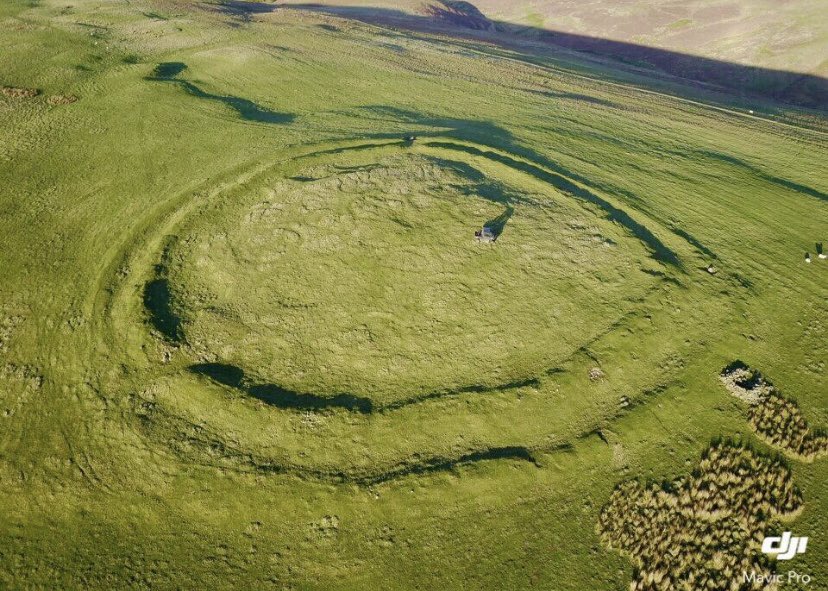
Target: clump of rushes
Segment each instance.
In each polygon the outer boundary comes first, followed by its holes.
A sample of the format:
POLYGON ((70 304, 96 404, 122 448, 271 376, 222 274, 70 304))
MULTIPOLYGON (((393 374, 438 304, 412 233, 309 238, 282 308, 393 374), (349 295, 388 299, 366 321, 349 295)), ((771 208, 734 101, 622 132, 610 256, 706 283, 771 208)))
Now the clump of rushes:
POLYGON ((5 87, 0 88, 0 93, 7 97, 15 99, 23 99, 36 97, 41 92, 37 89, 29 88, 20 88, 4 86, 5 87))
POLYGON ((750 407, 749 420, 751 425, 758 435, 768 443, 781 449, 787 453, 802 460, 809 461, 828 453, 828 436, 825 432, 811 429, 796 403, 781 396, 775 389, 759 403, 750 407))
POLYGON ((758 372, 738 360, 730 365, 721 372, 720 379, 731 393, 750 405, 749 420, 752 427, 760 438, 795 458, 806 461, 810 461, 828 452, 828 436, 825 432, 812 429, 795 402, 782 396, 777 389, 758 372))
POLYGON ((598 531, 605 545, 630 556, 636 565, 630 589, 636 591, 756 590, 756 583, 744 581, 743 573, 769 574, 769 559, 761 553, 761 542, 772 519, 791 518, 801 507, 803 497, 792 481, 791 471, 781 459, 769 457, 734 442, 716 442, 706 451, 694 472, 688 477, 658 484, 644 484, 638 481, 628 481, 618 486, 600 515, 598 531))

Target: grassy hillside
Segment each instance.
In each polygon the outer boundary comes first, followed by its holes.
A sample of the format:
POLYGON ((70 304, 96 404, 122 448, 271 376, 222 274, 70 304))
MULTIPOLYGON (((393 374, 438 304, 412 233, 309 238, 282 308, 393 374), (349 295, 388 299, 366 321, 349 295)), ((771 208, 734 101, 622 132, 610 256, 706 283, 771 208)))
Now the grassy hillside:
POLYGON ((768 1, 751 2, 698 0, 687 2, 662 1, 654 2, 627 1, 610 3, 596 1, 575 3, 558 0, 527 2, 498 2, 494 0, 481 0, 475 4, 486 14, 493 18, 524 25, 644 44, 692 54, 750 65, 824 75, 828 74, 828 63, 825 59, 828 29, 820 15, 825 9, 824 3, 805 0, 781 3, 768 1))
MULTIPOLYGON (((690 2, 676 2, 672 0, 606 2, 599 0, 576 2, 561 0, 520 0, 505 2, 498 0, 475 0, 471 4, 490 20, 517 25, 516 31, 532 37, 538 28, 645 45, 748 65, 822 75, 828 74, 828 62, 825 58, 828 41, 828 27, 823 16, 826 6, 822 1, 800 0, 781 3, 768 0, 745 2, 730 0, 694 0, 690 2)), ((432 6, 444 6, 452 2, 413 0, 326 0, 322 5, 400 10, 413 14, 433 14, 432 6)), ((298 0, 286 0, 288 4, 303 4, 298 0)))
MULTIPOLYGON (((767 456, 785 452, 754 433, 751 410, 723 387, 719 372, 737 358, 762 371, 815 429, 828 426, 826 260, 816 257, 815 242, 828 242, 826 134, 730 108, 720 93, 715 107, 662 93, 664 82, 605 68, 572 55, 529 55, 475 40, 390 28, 289 7, 253 13, 215 3, 12 1, 0 5, 0 186, 0 506, 0 586, 6 588, 505 589, 628 589, 635 564, 601 540, 599 519, 621 481, 674 480, 691 473, 714 438, 733 438, 767 456), (473 233, 486 224, 499 235, 493 244, 476 241, 473 233)), ((828 559, 828 466, 824 458, 787 460, 802 503, 786 526, 812 538, 808 551, 789 564, 825 585, 828 559)))
POLYGON ((277 6, 293 5, 314 11, 359 19, 365 22, 424 31, 442 31, 537 54, 558 55, 564 50, 576 50, 581 60, 610 61, 610 70, 643 71, 649 78, 658 77, 709 91, 718 88, 749 101, 747 109, 758 110, 764 98, 824 112, 828 99, 828 62, 824 57, 828 48, 828 31, 821 16, 825 9, 824 3, 802 0, 781 4, 773 2, 713 2, 709 0, 694 2, 564 2, 553 0, 542 2, 474 2, 447 0, 386 0, 331 0, 310 4, 297 0, 287 0, 279 4, 231 2, 235 10, 273 11, 277 6))

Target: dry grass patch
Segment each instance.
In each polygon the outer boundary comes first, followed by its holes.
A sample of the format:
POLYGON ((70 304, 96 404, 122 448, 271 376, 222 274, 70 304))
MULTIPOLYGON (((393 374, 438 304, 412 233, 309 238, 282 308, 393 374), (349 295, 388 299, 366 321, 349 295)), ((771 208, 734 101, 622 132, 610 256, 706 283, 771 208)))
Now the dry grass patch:
POLYGON ((23 99, 36 97, 41 92, 37 89, 27 88, 21 88, 4 86, 0 91, 6 97, 14 99, 23 99))
POLYGON ((751 407, 749 416, 750 424, 759 436, 768 443, 801 460, 811 461, 828 453, 828 436, 823 430, 815 430, 810 427, 796 403, 781 396, 777 391, 773 390, 770 394, 759 403, 751 407))
POLYGON ((71 104, 77 101, 79 99, 73 95, 53 95, 48 98, 47 101, 50 105, 55 105, 53 106, 71 104))
POLYGON ((600 515, 598 531, 606 545, 631 557, 636 565, 631 586, 632 591, 680 590, 695 591, 706 589, 735 591, 754 588, 743 581, 742 572, 767 572, 769 563, 760 550, 761 542, 772 520, 793 517, 802 505, 801 494, 793 483, 791 472, 781 459, 767 457, 734 442, 713 443, 690 476, 670 482, 647 484, 636 481, 621 483, 600 515))

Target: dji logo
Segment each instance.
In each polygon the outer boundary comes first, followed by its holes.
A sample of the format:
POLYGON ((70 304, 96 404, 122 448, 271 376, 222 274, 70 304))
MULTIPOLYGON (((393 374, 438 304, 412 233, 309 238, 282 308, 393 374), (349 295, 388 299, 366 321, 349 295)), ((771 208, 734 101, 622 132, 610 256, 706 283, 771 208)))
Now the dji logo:
POLYGON ((762 545, 762 552, 766 554, 776 554, 777 560, 790 560, 797 554, 805 553, 808 541, 808 537, 793 537, 791 532, 786 531, 779 537, 768 536, 764 538, 762 545))

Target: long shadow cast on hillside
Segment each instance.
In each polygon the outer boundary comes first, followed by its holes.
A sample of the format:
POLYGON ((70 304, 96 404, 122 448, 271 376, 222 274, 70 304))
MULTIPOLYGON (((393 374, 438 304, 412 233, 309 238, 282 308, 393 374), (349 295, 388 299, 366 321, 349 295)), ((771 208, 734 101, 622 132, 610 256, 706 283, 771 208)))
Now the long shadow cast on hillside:
POLYGON ((697 152, 702 156, 741 168, 769 183, 774 184, 785 189, 804 194, 823 201, 828 201, 828 194, 808 186, 798 183, 773 175, 767 173, 756 166, 738 158, 718 152, 709 150, 697 152))
MULTIPOLYGON (((447 137, 463 141, 494 147, 532 162, 561 177, 572 180, 589 189, 591 193, 598 191, 611 195, 623 201, 629 207, 653 218, 707 256, 715 256, 710 249, 689 233, 664 220, 659 219, 646 205, 645 199, 641 196, 621 187, 584 176, 563 166, 540 153, 518 142, 509 131, 491 121, 435 117, 422 114, 410 110, 384 105, 368 105, 343 114, 355 114, 363 119, 368 116, 384 123, 398 123, 409 124, 417 128, 424 141, 433 136, 447 137)), ((480 172, 466 164, 452 160, 445 163, 474 180, 481 176, 480 172)), ((381 134, 375 138, 399 137, 391 134, 381 134)), ((505 205, 509 202, 490 199, 505 205)), ((514 202, 518 198, 510 195, 510 200, 514 202)), ((548 181, 547 177, 538 180, 548 181)), ((653 250, 659 251, 660 246, 653 250)), ((460 146, 461 150, 467 146, 460 146)))
POLYGON ((250 121, 272 124, 289 124, 295 119, 295 115, 270 110, 250 100, 230 95, 219 95, 206 92, 193 83, 178 77, 187 67, 183 62, 166 62, 158 65, 148 80, 172 83, 178 84, 189 94, 198 98, 220 102, 235 110, 241 118, 250 121))
MULTIPOLYGON (((490 121, 434 117, 406 109, 384 105, 368 105, 342 113, 363 118, 367 116, 384 123, 406 124, 416 127, 424 142, 428 145, 430 137, 439 136, 495 147, 535 163, 567 179, 571 179, 588 188, 609 194, 623 201, 633 209, 653 218, 670 231, 687 242, 700 253, 715 260, 719 256, 697 238, 685 230, 666 220, 661 219, 648 208, 641 196, 620 187, 596 181, 564 167, 545 156, 517 142, 509 131, 490 121)), ((692 152, 693 156, 701 156, 739 167, 767 182, 812 198, 828 201, 828 194, 806 185, 768 173, 755 165, 730 155, 709 150, 692 152)), ((471 166, 459 160, 440 160, 443 166, 452 167, 468 178, 481 184, 477 189, 495 186, 482 184, 486 177, 471 166)), ((504 199, 480 189, 477 195, 505 205, 522 201, 519 195, 511 195, 504 199)), ((354 147, 335 148, 324 153, 341 153, 355 149, 369 149, 388 147, 388 143, 372 143, 354 147)), ((625 219, 631 219, 622 210, 609 211, 610 218, 626 225, 625 219), (621 218, 614 218, 616 213, 623 213, 621 218)), ((604 208, 602 203, 606 203, 591 192, 582 192, 578 195, 604 208)), ((640 238, 653 234, 639 224, 640 228, 627 228, 640 238), (641 229, 646 231, 639 235, 641 229)), ((399 138, 399 134, 386 133, 369 136, 375 139, 399 138)), ((468 151, 468 146, 445 144, 441 147, 468 151)), ((660 242, 649 244, 656 253, 667 247, 660 242)), ((521 163, 515 159, 498 156, 503 164, 521 163)), ((691 154, 687 152, 667 152, 676 156, 687 157, 691 154)), ((539 168, 531 166, 523 171, 532 174, 539 168)), ((565 191, 573 185, 569 183, 560 186, 552 184, 565 191)), ((540 180, 551 182, 549 175, 536 176, 540 180)), ((673 257, 669 256, 663 262, 667 262, 673 257)))
POLYGON ((258 384, 250 382, 241 368, 230 364, 214 363, 203 363, 190 366, 188 372, 205 377, 219 384, 241 392, 277 408, 305 411, 318 411, 339 409, 362 414, 378 413, 394 411, 429 400, 444 398, 466 394, 481 394, 499 392, 528 387, 537 388, 540 384, 537 377, 493 386, 473 385, 451 390, 443 390, 417 395, 382 405, 375 404, 372 399, 348 393, 340 393, 329 396, 325 396, 294 391, 272 383, 258 384))
POLYGON ((828 112, 828 80, 819 76, 747 65, 691 55, 665 49, 535 27, 514 24, 488 19, 469 2, 430 2, 427 14, 412 14, 397 9, 351 6, 327 6, 309 3, 280 5, 232 0, 221 5, 221 10, 237 18, 244 18, 253 13, 265 13, 285 8, 324 13, 369 23, 423 32, 439 32, 518 50, 525 53, 536 52, 527 41, 576 51, 588 58, 598 57, 615 61, 618 68, 640 74, 642 69, 667 77, 683 80, 695 89, 690 93, 697 99, 699 90, 717 90, 742 99, 753 97, 828 112))

